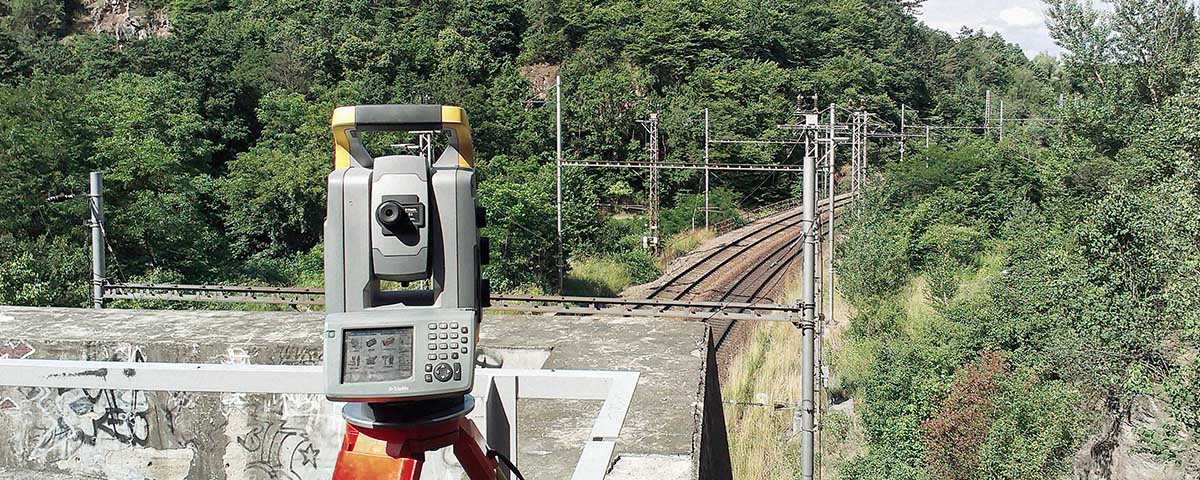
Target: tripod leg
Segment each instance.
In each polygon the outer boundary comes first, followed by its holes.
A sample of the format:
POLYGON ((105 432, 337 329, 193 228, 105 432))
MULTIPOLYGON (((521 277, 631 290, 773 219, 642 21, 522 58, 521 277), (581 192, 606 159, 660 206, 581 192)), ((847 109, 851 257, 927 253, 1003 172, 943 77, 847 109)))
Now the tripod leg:
POLYGON ((494 480, 498 478, 496 461, 488 457, 485 450, 486 443, 474 423, 464 417, 459 420, 459 430, 453 445, 454 452, 465 472, 470 480, 494 480))
POLYGON ((424 457, 423 452, 411 454, 404 449, 402 444, 389 442, 364 435, 347 423, 347 428, 332 476, 332 480, 417 480, 420 476, 424 457), (394 452, 396 456, 389 455, 389 451, 394 452))

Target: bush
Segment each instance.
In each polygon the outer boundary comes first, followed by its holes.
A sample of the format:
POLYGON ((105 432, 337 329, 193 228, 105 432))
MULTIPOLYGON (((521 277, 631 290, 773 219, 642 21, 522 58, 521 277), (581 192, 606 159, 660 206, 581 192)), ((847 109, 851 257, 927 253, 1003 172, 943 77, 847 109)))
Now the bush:
POLYGON ((931 265, 955 264, 962 266, 967 266, 975 263, 975 257, 982 247, 985 234, 977 228, 959 225, 937 224, 925 230, 916 241, 914 252, 920 264, 931 265))
POLYGON ((659 273, 653 257, 640 249, 621 253, 570 260, 570 270, 564 281, 565 294, 572 295, 597 296, 616 296, 628 286, 647 282, 657 277, 659 273))
POLYGON ((32 240, 21 240, 6 236, 0 236, 0 304, 15 305, 43 305, 77 307, 89 305, 91 301, 91 271, 88 244, 83 241, 72 241, 65 237, 43 237, 32 240))
POLYGON ((855 316, 851 318, 850 325, 846 333, 848 338, 858 340, 893 338, 899 331, 899 327, 903 322, 904 312, 895 302, 872 302, 863 307, 855 316))
POLYGON ((620 253, 615 255, 615 258, 623 264, 626 268, 630 278, 631 284, 640 284, 648 282, 658 277, 661 273, 654 257, 644 250, 636 249, 620 253))
POLYGON ((975 477, 979 460, 979 450, 987 438, 987 433, 996 415, 995 397, 1001 388, 998 382, 1008 369, 1007 363, 997 352, 985 352, 975 361, 963 366, 948 387, 948 393, 940 402, 932 417, 924 421, 921 426, 927 467, 932 477, 949 480, 969 480, 975 477))
POLYGON ((988 432, 987 440, 981 447, 979 453, 979 478, 987 480, 1019 480, 1033 478, 1057 478, 1067 473, 1070 467, 1066 459, 1070 458, 1080 440, 1085 419, 1084 410, 1080 409, 1081 397, 1077 391, 1062 382, 1040 382, 1035 378, 1024 375, 1013 375, 1003 382, 996 418, 988 432))
MULTIPOLYGON (((704 197, 702 193, 678 193, 675 198, 675 206, 663 211, 660 216, 661 238, 668 238, 682 232, 704 227, 704 197)), ((711 224, 726 220, 737 216, 737 203, 738 197, 736 193, 726 188, 718 188, 710 190, 709 201, 709 220, 711 224)))
POLYGON ((839 288, 852 303, 861 303, 871 297, 884 295, 900 288, 907 281, 909 274, 907 228, 895 218, 889 218, 873 211, 879 205, 867 199, 854 210, 845 221, 852 226, 839 249, 840 255, 834 259, 840 276, 839 288))

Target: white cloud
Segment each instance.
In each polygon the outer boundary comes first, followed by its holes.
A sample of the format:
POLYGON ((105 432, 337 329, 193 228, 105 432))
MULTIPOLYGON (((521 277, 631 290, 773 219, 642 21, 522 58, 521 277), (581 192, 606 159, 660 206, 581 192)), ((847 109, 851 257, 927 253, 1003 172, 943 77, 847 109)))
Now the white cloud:
POLYGON ((956 35, 964 26, 989 32, 998 32, 1008 41, 1020 45, 1027 55, 1032 56, 1040 52, 1060 53, 1061 49, 1054 44, 1044 26, 1044 3, 1040 0, 926 0, 919 17, 929 26, 956 35))
POLYGON ((1041 12, 1032 10, 1021 6, 1011 6, 999 12, 999 19, 1011 26, 1020 27, 1032 27, 1040 25, 1044 23, 1044 18, 1041 12))

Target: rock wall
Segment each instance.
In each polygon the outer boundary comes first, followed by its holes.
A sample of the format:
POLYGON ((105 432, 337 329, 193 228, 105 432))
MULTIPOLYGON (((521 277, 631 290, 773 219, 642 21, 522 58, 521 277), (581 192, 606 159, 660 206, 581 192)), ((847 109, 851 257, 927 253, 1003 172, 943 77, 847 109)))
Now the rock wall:
POLYGON ((1200 446, 1184 431, 1171 428, 1173 421, 1163 401, 1149 396, 1137 396, 1126 407, 1113 409, 1107 414, 1096 419, 1091 430, 1095 432, 1077 452, 1073 464, 1074 478, 1080 480, 1167 480, 1200 479, 1200 446), (1158 432, 1163 438, 1162 452, 1155 452, 1155 447, 1142 442, 1142 435, 1149 432, 1158 432))
POLYGON ((165 11, 151 9, 141 0, 84 0, 80 5, 80 9, 74 23, 74 30, 98 33, 108 33, 116 37, 118 41, 142 39, 168 35, 170 31, 170 21, 165 11))

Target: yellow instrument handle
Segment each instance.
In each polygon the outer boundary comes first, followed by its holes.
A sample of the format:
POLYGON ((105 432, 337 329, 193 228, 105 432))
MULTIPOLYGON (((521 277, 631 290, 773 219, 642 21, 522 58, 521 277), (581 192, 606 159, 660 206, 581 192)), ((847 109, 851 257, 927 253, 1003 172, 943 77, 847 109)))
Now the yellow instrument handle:
POLYGON ((390 131, 416 131, 429 130, 450 132, 449 143, 456 153, 456 165, 462 168, 473 168, 473 143, 466 113, 461 107, 440 105, 360 105, 337 107, 333 113, 331 123, 335 146, 334 163, 335 169, 350 167, 354 152, 353 144, 358 141, 352 138, 351 132, 357 130, 390 131))

